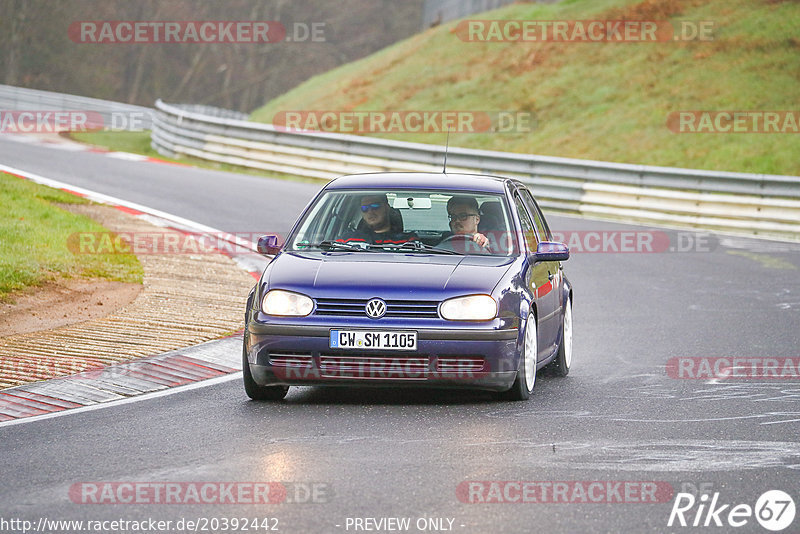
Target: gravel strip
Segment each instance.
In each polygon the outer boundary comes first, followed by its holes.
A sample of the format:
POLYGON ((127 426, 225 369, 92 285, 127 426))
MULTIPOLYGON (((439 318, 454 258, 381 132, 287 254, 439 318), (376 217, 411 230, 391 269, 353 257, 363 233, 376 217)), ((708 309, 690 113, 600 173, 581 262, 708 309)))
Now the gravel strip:
MULTIPOLYGON (((138 256, 144 270, 143 290, 129 305, 103 318, 79 323, 55 329, 16 335, 0 338, 0 389, 99 368, 109 364, 162 353, 222 337, 241 330, 247 294, 254 284, 254 278, 223 254, 143 254, 138 256)), ((74 206, 73 210, 88 215, 114 232, 178 232, 158 227, 114 208, 95 204, 74 206)))

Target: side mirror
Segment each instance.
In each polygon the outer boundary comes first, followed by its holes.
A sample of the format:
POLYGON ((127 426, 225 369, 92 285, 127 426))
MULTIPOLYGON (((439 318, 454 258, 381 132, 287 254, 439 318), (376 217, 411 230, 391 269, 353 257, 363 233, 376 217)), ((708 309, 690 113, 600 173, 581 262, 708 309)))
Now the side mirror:
POLYGON ((535 262, 544 261, 565 261, 569 259, 569 248, 565 244, 557 242, 551 242, 543 241, 538 244, 534 259, 535 262))
POLYGON ((279 240, 277 235, 271 234, 259 236, 257 243, 257 250, 259 254, 275 256, 280 250, 279 240))

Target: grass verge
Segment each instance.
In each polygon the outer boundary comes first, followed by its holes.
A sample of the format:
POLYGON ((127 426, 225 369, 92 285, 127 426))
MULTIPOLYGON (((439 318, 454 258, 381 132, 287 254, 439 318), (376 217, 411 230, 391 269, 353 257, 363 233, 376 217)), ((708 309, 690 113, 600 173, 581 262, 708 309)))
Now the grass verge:
POLYGON ((135 255, 111 254, 85 255, 73 254, 67 246, 69 235, 80 232, 108 232, 103 226, 84 216, 71 213, 57 204, 87 204, 87 200, 63 191, 36 184, 5 173, 0 173, 0 205, 4 206, 0 213, 0 301, 13 300, 13 292, 40 285, 58 276, 69 277, 101 278, 107 280, 136 283, 143 283, 143 270, 135 255))
POLYGON ((68 138, 79 142, 108 149, 114 151, 133 153, 175 162, 180 161, 174 159, 166 158, 154 150, 151 146, 150 131, 100 131, 78 132, 70 132, 62 134, 68 138))

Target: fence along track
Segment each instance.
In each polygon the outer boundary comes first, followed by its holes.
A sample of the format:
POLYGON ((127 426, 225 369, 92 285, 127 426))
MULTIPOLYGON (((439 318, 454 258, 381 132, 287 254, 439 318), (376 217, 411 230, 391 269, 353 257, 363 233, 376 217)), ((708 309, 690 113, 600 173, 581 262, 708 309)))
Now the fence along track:
MULTIPOLYGON (((800 240, 800 177, 710 171, 625 164, 458 148, 448 150, 448 169, 454 172, 488 173, 515 177, 528 184, 544 208, 602 218, 723 231, 738 234, 800 240)), ((245 121, 243 114, 206 106, 172 105, 157 100, 155 110, 95 99, 0 85, 0 109, 95 110, 108 117, 111 112, 146 113, 148 121, 152 115, 152 147, 165 156, 187 155, 206 160, 279 173, 324 180, 351 173, 395 171, 439 172, 444 158, 444 147, 351 135, 320 133, 290 133, 266 124, 245 121)))

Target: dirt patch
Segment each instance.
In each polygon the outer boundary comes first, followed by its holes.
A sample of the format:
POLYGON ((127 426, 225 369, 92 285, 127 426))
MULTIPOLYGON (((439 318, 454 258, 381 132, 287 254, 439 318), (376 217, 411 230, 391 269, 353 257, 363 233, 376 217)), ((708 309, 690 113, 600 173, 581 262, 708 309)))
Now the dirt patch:
POLYGON ((10 295, 15 303, 0 303, 0 337, 51 329, 104 317, 121 309, 133 301, 142 290, 142 285, 94 279, 68 279, 60 278, 26 292, 10 295))
POLYGON ((697 0, 659 0, 645 0, 637 4, 630 5, 620 9, 615 9, 609 10, 609 15, 622 20, 664 20, 682 14, 687 5, 695 4, 697 0))

